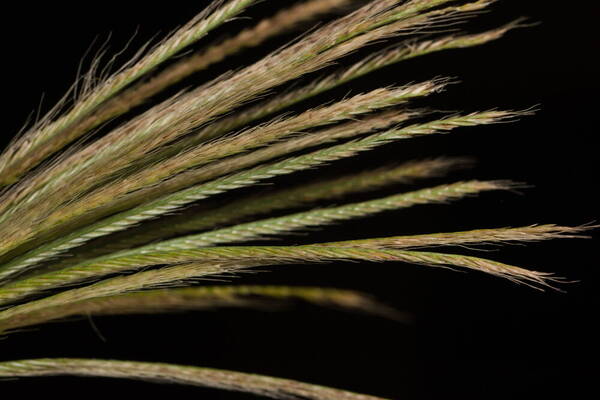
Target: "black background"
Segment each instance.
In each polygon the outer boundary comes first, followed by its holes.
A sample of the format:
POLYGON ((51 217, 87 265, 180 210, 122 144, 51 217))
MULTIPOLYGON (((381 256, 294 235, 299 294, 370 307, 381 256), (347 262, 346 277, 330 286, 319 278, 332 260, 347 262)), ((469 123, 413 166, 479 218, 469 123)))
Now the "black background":
MULTIPOLYGON (((596 322, 599 303, 596 240, 563 240, 475 253, 510 263, 552 272, 580 282, 561 286, 566 292, 542 292, 476 273, 463 273, 405 265, 345 264, 288 268, 239 277, 234 282, 330 286, 356 289, 375 294, 379 299, 414 316, 414 323, 404 324, 379 318, 299 305, 282 312, 227 310, 170 315, 95 318, 95 330, 89 320, 52 324, 0 340, 1 360, 38 357, 89 357, 170 362, 260 373, 317 383, 397 399, 480 398, 540 398, 555 393, 577 399, 597 379, 599 351, 596 322)), ((334 239, 546 223, 575 225, 597 221, 597 163, 598 63, 600 6, 594 1, 504 1, 494 6, 494 12, 467 26, 475 30, 493 27, 523 15, 542 24, 510 33, 506 38, 483 47, 433 55, 391 67, 336 91, 330 99, 392 83, 401 84, 438 76, 452 76, 462 81, 426 104, 439 109, 472 111, 496 107, 518 109, 539 105, 539 113, 513 124, 467 129, 448 136, 415 140, 387 147, 368 156, 337 164, 331 171, 439 155, 463 155, 477 158, 476 168, 447 177, 446 182, 466 178, 512 179, 533 186, 516 193, 493 193, 447 205, 429 206, 394 212, 291 239, 284 243, 334 239)), ((120 50, 137 29, 137 34, 122 60, 158 32, 168 32, 201 10, 203 2, 170 2, 166 4, 105 1, 97 5, 69 2, 19 3, 3 13, 3 140, 7 140, 18 130, 45 91, 44 110, 64 93, 76 76, 77 63, 96 36, 99 44, 112 32, 110 50, 120 50)), ((47 378, 0 382, 3 394, 17 389, 24 399, 35 392, 74 398, 89 394, 120 395, 121 391, 136 391, 141 395, 190 395, 218 399, 250 399, 254 396, 203 389, 101 379, 47 378)), ((254 50, 208 71, 213 75, 265 53, 254 50)), ((250 14, 255 17, 272 13, 274 1, 267 1, 250 14)), ((271 44, 264 52, 291 39, 291 35, 271 44)), ((233 31, 249 21, 238 21, 227 28, 233 31)), ((310 179, 310 174, 289 179, 310 179)))

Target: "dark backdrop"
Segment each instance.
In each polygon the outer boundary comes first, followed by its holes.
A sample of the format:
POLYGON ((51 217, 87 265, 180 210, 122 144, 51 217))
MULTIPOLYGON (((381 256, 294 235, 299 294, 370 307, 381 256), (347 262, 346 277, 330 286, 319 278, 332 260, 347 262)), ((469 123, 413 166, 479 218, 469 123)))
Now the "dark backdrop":
MULTIPOLYGON (((84 320, 49 325, 0 340, 0 359, 58 356, 147 360, 216 367, 292 378, 396 399, 481 398, 538 398, 559 392, 572 399, 597 377, 599 331, 595 323, 599 303, 596 240, 566 240, 522 246, 509 246, 480 255, 554 273, 580 282, 560 286, 566 292, 538 291, 489 276, 405 265, 345 264, 278 269, 273 272, 242 276, 234 282, 332 286, 357 289, 375 294, 381 300, 414 316, 412 324, 300 305, 281 312, 234 310, 169 315, 95 318, 94 325, 84 320)), ((463 130, 452 135, 403 142, 333 168, 349 169, 358 163, 366 167, 384 162, 442 155, 465 155, 478 159, 476 167, 446 179, 476 178, 513 179, 533 186, 516 193, 494 193, 448 205, 417 207, 327 229, 310 237, 320 240, 540 223, 581 224, 597 220, 597 121, 598 63, 594 58, 600 49, 597 25, 600 8, 594 1, 504 1, 469 27, 476 30, 496 26, 523 15, 540 25, 510 33, 505 39, 482 47, 429 56, 391 67, 335 92, 338 97, 386 84, 400 84, 441 75, 457 77, 462 83, 427 103, 441 109, 474 111, 493 107, 523 109, 538 104, 541 111, 514 124, 463 130)), ((4 126, 3 141, 13 136, 45 92, 43 111, 63 94, 75 77, 78 61, 95 38, 101 44, 111 31, 110 49, 120 50, 139 27, 130 49, 125 51, 122 61, 157 32, 166 32, 185 22, 201 8, 203 2, 171 2, 167 4, 105 1, 96 5, 69 2, 19 3, 2 13, 4 126)), ((32 380, 0 382, 3 394, 17 389, 25 399, 34 392, 77 398, 91 394, 120 396, 121 390, 136 391, 141 395, 188 395, 219 399, 250 399, 255 397, 204 389, 98 379, 48 378, 32 380)), ((266 1, 252 15, 269 14, 275 2, 266 1)), ((250 62, 261 52, 252 52, 231 61, 250 62)), ((214 75, 225 70, 222 65, 207 72, 214 75)), ((301 242, 305 238, 292 238, 285 243, 301 242)))

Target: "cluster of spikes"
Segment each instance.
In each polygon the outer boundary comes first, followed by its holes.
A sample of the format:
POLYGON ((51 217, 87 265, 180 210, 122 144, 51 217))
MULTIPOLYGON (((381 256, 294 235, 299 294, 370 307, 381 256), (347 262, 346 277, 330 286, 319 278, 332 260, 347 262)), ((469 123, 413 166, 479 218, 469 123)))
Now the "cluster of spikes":
MULTIPOLYGON (((409 106, 410 101, 440 92, 450 81, 439 78, 404 86, 379 88, 292 114, 288 108, 398 62, 444 50, 476 46, 499 38, 521 23, 517 22, 483 33, 448 33, 447 27, 489 8, 491 0, 459 2, 448 0, 303 0, 236 34, 189 53, 189 48, 254 5, 255 0, 229 0, 216 2, 156 46, 144 50, 113 74, 98 81, 94 68, 77 82, 75 102, 60 104, 14 139, 0 158, 0 335, 69 316, 164 312, 171 310, 253 306, 256 302, 298 300, 378 313, 392 312, 364 294, 346 290, 315 287, 196 285, 204 279, 266 266, 275 267, 305 263, 329 263, 355 260, 474 270, 541 288, 560 280, 552 275, 473 256, 427 250, 432 247, 532 241, 578 236, 586 228, 542 225, 290 245, 246 246, 244 242, 268 239, 421 204, 445 203, 483 192, 515 188, 507 181, 461 181, 359 202, 347 202, 351 195, 443 175, 465 163, 460 159, 443 158, 420 160, 317 179, 304 184, 273 185, 268 190, 252 188, 269 180, 330 164, 402 139, 450 133, 460 127, 510 122, 527 112, 497 110, 439 116, 409 106), (251 64, 160 101, 150 101, 166 89, 238 53, 336 13, 338 17, 251 64), (300 79, 333 64, 351 53, 387 39, 395 44, 314 79, 300 79), (231 192, 226 202, 211 201, 214 196, 231 192), (339 204, 315 209, 314 205, 326 201, 339 204), (123 123, 106 124, 119 117, 123 123)), ((0 378, 66 374, 166 381, 247 392, 269 397, 326 400, 344 399, 367 400, 375 397, 289 380, 207 368, 123 361, 71 359, 40 359, 0 362, 0 378)))

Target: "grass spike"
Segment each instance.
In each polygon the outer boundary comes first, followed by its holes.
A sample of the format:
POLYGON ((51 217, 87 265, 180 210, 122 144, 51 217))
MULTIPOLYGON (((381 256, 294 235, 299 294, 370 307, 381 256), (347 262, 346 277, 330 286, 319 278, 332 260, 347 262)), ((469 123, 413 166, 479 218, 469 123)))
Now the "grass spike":
MULTIPOLYGON (((353 291, 318 287, 258 286, 237 285, 239 286, 215 286, 159 289, 128 293, 115 291, 114 295, 100 296, 44 309, 26 315, 21 318, 12 319, 6 324, 0 326, 0 332, 7 334, 10 330, 39 324, 76 315, 83 316, 132 314, 149 314, 188 310, 202 310, 226 307, 242 307, 247 308, 277 306, 286 301, 297 300, 318 305, 368 313, 396 319, 406 319, 399 312, 377 302, 365 294, 353 291)), ((186 264, 165 269, 181 284, 190 275, 193 279, 200 268, 200 264, 186 264)), ((173 281, 168 281, 165 274, 162 282, 147 285, 157 287, 174 285, 173 281)), ((132 280, 132 276, 119 278, 122 287, 126 287, 124 283, 132 280)))
POLYGON ((217 121, 201 129, 196 133, 159 153, 161 158, 177 153, 182 150, 219 136, 252 122, 268 116, 308 99, 394 64, 410 59, 441 51, 480 45, 500 38, 507 32, 519 26, 517 21, 504 27, 477 34, 459 36, 451 35, 442 38, 422 41, 409 41, 403 45, 382 51, 348 67, 341 68, 340 70, 297 89, 290 90, 265 101, 217 121))
POLYGON ((443 203, 473 195, 486 191, 511 189, 515 184, 502 181, 467 181, 433 187, 411 192, 397 194, 378 199, 328 208, 314 210, 236 225, 226 228, 218 229, 207 232, 151 244, 129 251, 130 254, 158 251, 182 250, 214 245, 248 241, 271 237, 317 226, 324 226, 341 221, 367 217, 381 212, 411 207, 417 205, 443 203))
POLYGON ((393 184, 408 183, 421 179, 442 176, 453 170, 468 164, 469 160, 461 158, 439 158, 408 162, 395 166, 388 166, 366 171, 349 176, 345 175, 338 177, 278 190, 271 193, 262 193, 237 200, 217 208, 202 209, 198 208, 179 214, 148 222, 138 227, 105 237, 91 242, 71 257, 53 261, 53 267, 61 268, 84 260, 135 247, 172 236, 227 225, 246 218, 261 215, 273 211, 308 205, 321 200, 332 200, 342 198, 348 194, 373 190, 393 184))
POLYGON ((78 125, 80 120, 89 116, 97 107, 127 86, 191 44, 204 37, 207 33, 241 12, 257 0, 229 0, 218 9, 215 3, 153 49, 149 54, 126 66, 120 71, 89 92, 84 94, 83 98, 66 114, 54 122, 43 121, 39 127, 34 127, 18 139, 0 157, 0 186, 15 183, 29 170, 51 155, 89 130, 78 125))
MULTIPOLYGON (((354 133, 363 133, 359 127, 356 131, 346 131, 337 135, 331 135, 331 130, 318 135, 311 134, 303 141, 299 139, 280 145, 272 144, 292 136, 298 136, 305 130, 321 126, 330 125, 340 121, 356 118, 363 114, 404 103, 412 98, 434 93, 443 87, 442 79, 398 88, 380 89, 337 102, 331 105, 307 111, 294 117, 280 119, 273 122, 190 149, 117 181, 83 198, 76 204, 70 204, 70 208, 74 214, 62 215, 62 219, 72 219, 84 213, 89 215, 91 211, 144 188, 151 188, 153 193, 165 193, 194 184, 238 170, 281 155, 286 155, 285 151, 297 151, 314 144, 332 141, 337 137, 350 136, 354 133), (260 151, 251 153, 234 161, 226 157, 242 153, 263 146, 269 146, 260 151), (159 183, 192 168, 196 169, 182 177, 176 177, 179 184, 175 185, 173 180, 166 185, 159 183), (220 164, 221 168, 213 166, 206 172, 198 168, 225 158, 220 164)), ((111 212, 140 204, 149 194, 145 191, 134 195, 137 200, 137 204, 130 200, 124 201, 125 205, 109 207, 111 212)), ((366 124, 354 123, 360 127, 366 124)))
POLYGON ((377 397, 359 394, 300 382, 291 380, 237 372, 205 368, 181 366, 169 364, 103 360, 71 359, 36 359, 0 363, 0 377, 22 377, 68 375, 143 380, 154 382, 175 383, 244 392, 275 399, 290 400, 301 398, 313 400, 384 400, 377 397))
MULTIPOLYGON (((401 31, 409 31, 430 23, 438 17, 443 22, 445 18, 482 9, 489 5, 490 1, 480 1, 433 11, 418 15, 419 12, 436 6, 432 3, 415 0, 399 5, 399 0, 383 0, 371 3, 351 14, 314 32, 303 40, 270 55, 229 77, 222 78, 184 94, 171 98, 109 133, 97 141, 69 157, 64 158, 50 166, 0 201, 0 220, 18 219, 21 223, 32 220, 27 210, 45 214, 58 207, 68 198, 76 197, 169 142, 190 132, 195 128, 204 124, 278 85, 322 68, 337 59, 375 41, 391 37, 401 31), (31 190, 36 190, 36 195, 31 195, 31 190), (46 201, 39 201, 43 196, 46 201)), ((436 5, 444 4, 451 0, 439 0, 436 5)), ((19 236, 20 232, 10 232, 11 237, 19 236)))
POLYGON ((438 246, 453 246, 470 245, 503 244, 513 242, 533 242, 546 240, 572 238, 580 239, 585 237, 580 234, 596 227, 592 226, 568 227, 551 224, 535 225, 513 228, 503 228, 481 229, 467 231, 401 236, 386 238, 374 238, 359 240, 353 240, 329 243, 334 247, 343 246, 373 248, 420 248, 438 246))
MULTIPOLYGON (((410 101, 438 92, 450 81, 439 78, 419 83, 346 91, 353 94, 324 104, 303 102, 399 62, 445 50, 477 46, 500 38, 510 30, 524 26, 521 19, 492 30, 474 34, 458 33, 454 27, 486 10, 495 0, 374 0, 359 3, 352 0, 302 0, 274 11, 268 19, 244 25, 238 33, 221 40, 209 39, 201 50, 184 59, 182 52, 257 2, 253 0, 214 0, 200 14, 151 49, 145 46, 127 63, 109 76, 116 55, 104 66, 96 56, 89 70, 45 117, 20 133, 0 156, 0 335, 17 334, 19 330, 70 316, 151 313, 230 306, 255 307, 294 299, 399 318, 404 316, 351 289, 275 286, 189 286, 283 267, 313 265, 322 273, 333 264, 350 263, 367 280, 380 273, 359 263, 409 264, 437 268, 477 271, 542 290, 567 281, 555 275, 473 255, 430 250, 452 245, 465 252, 476 246, 581 237, 592 225, 569 227, 549 224, 384 237, 363 234, 349 238, 303 239, 303 244, 253 245, 247 241, 275 239, 293 233, 420 204, 446 203, 485 191, 523 187, 510 182, 468 180, 400 190, 368 200, 351 200, 350 195, 446 174, 467 161, 462 159, 431 159, 332 176, 306 175, 311 181, 290 185, 293 173, 321 167, 400 140, 448 133, 458 128, 509 122, 533 112, 495 110, 445 115, 407 106, 410 101), (261 58, 252 57, 245 65, 220 64, 221 70, 206 69, 243 50, 256 47, 322 15, 339 11, 346 14, 319 26, 261 58), (176 93, 174 84, 199 71, 206 71, 202 81, 176 93), (351 61, 348 57, 362 48, 367 52, 351 61), (380 52, 370 46, 390 41, 380 52), (283 184, 264 191, 259 186, 283 184), (162 99, 153 96, 169 88, 162 99)), ((384 400, 375 397, 284 379, 223 370, 167 364, 129 361, 49 358, 0 362, 0 378, 60 375, 91 376, 170 382, 239 391, 275 399, 350 400, 384 400)), ((350 267, 345 264, 339 272, 346 276, 350 267)))
MULTIPOLYGON (((431 122, 381 132, 357 141, 342 144, 300 156, 287 159, 270 165, 262 166, 189 188, 164 197, 113 216, 62 237, 54 242, 42 246, 0 267, 0 281, 16 273, 20 273, 34 265, 87 242, 92 239, 127 229, 140 223, 177 210, 188 204, 234 189, 248 186, 266 179, 308 169, 333 161, 353 156, 361 152, 367 151, 392 141, 417 136, 448 132, 460 127, 490 124, 506 121, 524 114, 519 112, 489 111, 461 116, 454 116, 431 122)), ((20 244, 12 236, 8 249, 4 247, 4 252, 20 244)))
MULTIPOLYGON (((335 247, 323 244, 296 246, 256 246, 208 247, 193 249, 158 251, 99 258, 57 271, 15 282, 0 288, 0 304, 7 304, 44 291, 82 282, 96 280, 106 275, 138 270, 147 266, 185 264, 200 265, 200 270, 194 272, 196 277, 215 274, 213 264, 205 264, 210 262, 215 264, 219 274, 240 269, 246 269, 250 266, 307 263, 320 263, 345 260, 380 262, 392 261, 434 266, 454 266, 476 270, 509 279, 518 282, 548 285, 547 281, 552 281, 551 274, 536 272, 476 257, 428 252, 387 249, 377 249, 357 247, 335 247), (223 263, 228 269, 222 268, 223 263)), ((0 312, 0 321, 14 319, 16 315, 24 314, 44 308, 81 300, 86 296, 96 297, 102 294, 101 289, 107 290, 109 295, 122 292, 121 278, 114 278, 118 283, 115 290, 114 281, 107 281, 61 293, 50 297, 16 306, 0 312)), ((149 272, 133 275, 133 282, 149 275, 155 285, 154 277, 159 276, 160 283, 164 283, 162 274, 169 272, 158 270, 158 272, 149 272)), ((182 278, 175 279, 169 274, 167 280, 174 281, 182 278)))

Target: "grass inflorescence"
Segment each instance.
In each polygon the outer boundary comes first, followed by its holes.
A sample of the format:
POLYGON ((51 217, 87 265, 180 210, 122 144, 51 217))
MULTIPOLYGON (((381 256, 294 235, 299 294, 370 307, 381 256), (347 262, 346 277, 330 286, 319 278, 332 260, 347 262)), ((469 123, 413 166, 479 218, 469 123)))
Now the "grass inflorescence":
MULTIPOLYGON (((95 85, 94 70, 82 78, 77 100, 69 107, 60 104, 14 140, 0 156, 0 330, 0 334, 13 334, 20 329, 75 315, 108 315, 226 307, 258 307, 270 303, 294 300, 396 317, 396 312, 364 294, 337 288, 285 286, 205 285, 203 279, 264 267, 318 264, 323 268, 334 262, 357 261, 450 268, 481 272, 542 289, 563 281, 554 275, 475 256, 446 252, 446 248, 579 237, 589 227, 565 227, 550 224, 479 229, 467 231, 323 241, 313 240, 301 245, 249 245, 245 242, 275 239, 389 211, 426 204, 444 204, 489 191, 511 190, 521 185, 503 180, 465 180, 406 190, 359 201, 350 197, 444 175, 471 162, 464 158, 421 159, 334 176, 321 176, 304 183, 291 183, 295 173, 325 166, 391 143, 416 137, 449 134, 461 128, 511 122, 532 111, 494 110, 443 115, 411 105, 446 89, 453 79, 441 77, 403 85, 375 88, 293 113, 288 108, 322 96, 382 68, 439 51, 477 46, 498 39, 521 24, 520 20, 483 33, 448 33, 448 28, 489 8, 493 1, 411 0, 306 0, 285 8, 232 36, 205 44, 205 37, 259 2, 252 0, 218 0, 154 47, 141 49, 135 58, 95 85), (250 48, 297 29, 326 15, 337 17, 258 60, 158 101, 155 97, 181 81, 250 48), (368 51, 371 45, 385 41, 394 43, 382 50, 368 51), (354 52, 362 58, 348 63, 342 59, 354 52), (266 190, 261 184, 274 181, 279 184, 266 190), (214 200, 223 193, 229 195, 226 202, 214 200), (107 124, 119 116, 119 124, 107 124)), ((289 380, 214 369, 128 361, 69 359, 41 359, 0 362, 0 378, 67 374, 165 381, 242 391, 275 398, 340 399, 377 399, 369 396, 289 380)))

